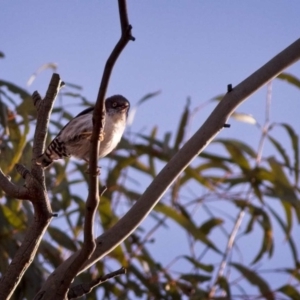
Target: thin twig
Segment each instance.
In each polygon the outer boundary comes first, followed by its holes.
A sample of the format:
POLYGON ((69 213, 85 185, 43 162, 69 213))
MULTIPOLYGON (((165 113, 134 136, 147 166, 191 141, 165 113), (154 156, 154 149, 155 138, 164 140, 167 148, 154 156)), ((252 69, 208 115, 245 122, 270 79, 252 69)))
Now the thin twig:
POLYGON ((265 118, 264 125, 262 129, 262 133, 261 138, 259 142, 258 154, 257 156, 256 163, 257 167, 261 162, 261 159, 264 146, 264 143, 268 134, 270 127, 270 114, 272 95, 272 81, 270 81, 267 85, 267 92, 266 103, 265 118))
MULTIPOLYGON (((234 245, 236 237, 246 213, 247 206, 242 208, 237 217, 232 231, 229 237, 224 255, 219 267, 216 277, 215 281, 209 293, 209 297, 214 297, 217 289, 218 283, 218 279, 222 277, 224 274, 228 259, 234 245)), ((266 109, 264 124, 262 129, 262 133, 258 148, 255 167, 258 167, 261 162, 261 159, 263 150, 264 142, 267 136, 269 128, 270 120, 270 113, 272 94, 272 82, 270 81, 267 86, 266 109)), ((251 203, 250 196, 252 190, 251 186, 245 198, 247 199, 247 204, 251 203)))
POLYGON ((119 269, 104 276, 101 276, 94 280, 88 283, 84 283, 70 288, 68 294, 68 299, 75 299, 87 294, 91 292, 94 288, 107 281, 115 277, 119 276, 123 274, 126 274, 126 269, 123 267, 119 269))

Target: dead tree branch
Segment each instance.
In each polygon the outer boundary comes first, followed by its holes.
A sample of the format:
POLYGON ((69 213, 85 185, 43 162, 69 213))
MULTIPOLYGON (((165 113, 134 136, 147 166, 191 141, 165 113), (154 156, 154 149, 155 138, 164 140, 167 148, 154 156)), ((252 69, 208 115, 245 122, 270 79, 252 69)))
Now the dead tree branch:
POLYGON ((36 128, 33 145, 33 155, 31 171, 27 170, 24 166, 20 165, 15 166, 17 170, 25 180, 25 187, 19 187, 10 182, 8 178, 0 171, 0 186, 9 196, 21 199, 26 199, 32 202, 34 209, 34 221, 29 227, 27 231, 23 242, 0 281, 0 299, 9 299, 22 278, 25 272, 32 262, 42 238, 53 216, 45 186, 43 170, 35 165, 35 158, 42 153, 45 143, 49 119, 54 101, 61 86, 60 78, 58 74, 53 74, 44 101, 39 95, 39 101, 35 101, 37 92, 34 93, 33 98, 34 103, 38 111, 37 123, 36 128))

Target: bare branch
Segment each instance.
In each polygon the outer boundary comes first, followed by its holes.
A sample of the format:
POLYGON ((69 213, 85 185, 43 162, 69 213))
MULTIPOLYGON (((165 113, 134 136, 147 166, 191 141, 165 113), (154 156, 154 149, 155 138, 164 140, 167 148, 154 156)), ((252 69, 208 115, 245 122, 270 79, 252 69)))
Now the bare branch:
POLYGON ((49 84, 45 97, 43 101, 41 101, 40 96, 37 92, 34 92, 32 96, 34 104, 38 110, 36 130, 35 131, 33 147, 33 155, 32 160, 31 171, 34 177, 42 184, 44 189, 46 189, 44 178, 44 171, 41 167, 36 164, 36 158, 40 156, 44 152, 47 133, 50 117, 55 100, 58 93, 60 89, 64 84, 60 79, 59 74, 53 73, 52 77, 49 84))
POLYGON ((28 199, 29 195, 29 194, 28 190, 24 187, 20 187, 14 184, 10 181, 10 178, 4 175, 1 169, 0 170, 0 188, 8 195, 13 198, 25 200, 26 199, 28 199))
POLYGON ((94 288, 107 281, 108 280, 120 275, 125 274, 126 274, 126 269, 123 267, 118 270, 110 273, 104 276, 101 276, 94 280, 88 283, 85 283, 71 287, 68 293, 68 299, 75 299, 80 297, 91 292, 93 288, 94 288))
POLYGON ((103 74, 93 114, 93 131, 91 139, 91 145, 89 165, 90 182, 89 183, 89 192, 86 204, 84 230, 84 242, 82 248, 79 252, 75 261, 66 268, 59 276, 62 276, 62 279, 57 281, 58 283, 55 289, 55 293, 50 289, 44 294, 42 299, 53 299, 58 297, 56 296, 66 297, 69 286, 87 259, 89 259, 96 247, 94 235, 94 223, 95 215, 100 200, 99 195, 98 171, 97 168, 98 156, 100 145, 99 136, 103 135, 104 124, 105 120, 105 108, 104 101, 107 88, 114 64, 121 53, 129 41, 133 39, 131 35, 131 27, 128 22, 126 7, 126 0, 118 0, 119 6, 121 29, 122 34, 120 39, 111 53, 106 63, 103 74))
MULTIPOLYGON (((286 68, 300 59, 300 38, 280 53, 234 88, 231 92, 227 93, 198 131, 189 140, 172 158, 165 166, 149 186, 141 197, 117 224, 97 238, 97 246, 93 254, 81 270, 81 272, 88 268, 110 252, 129 236, 146 217, 161 198, 166 191, 178 176, 200 152, 204 149, 223 127, 226 122, 235 109, 248 97, 261 87, 280 73, 286 68)), ((58 272, 77 258, 77 252, 55 270, 58 272)))
POLYGON ((32 172, 22 165, 16 165, 17 171, 25 178, 26 188, 22 187, 17 187, 7 179, 1 171, 0 176, 0 185, 3 184, 3 189, 9 196, 29 200, 33 203, 34 209, 34 220, 27 230, 24 240, 0 281, 0 299, 9 299, 22 278, 25 272, 32 262, 42 238, 53 216, 44 181, 44 172, 40 167, 35 165, 35 158, 42 152, 45 142, 48 124, 53 104, 61 84, 60 78, 58 74, 53 74, 47 92, 45 100, 42 100, 38 93, 33 94, 33 100, 38 110, 37 124, 34 138, 33 155, 32 172))
MULTIPOLYGON (((247 78, 231 91, 227 93, 202 126, 178 152, 174 156, 153 181, 149 186, 141 197, 118 223, 95 240, 97 244, 96 248, 90 259, 85 263, 79 272, 82 272, 115 248, 131 234, 150 212, 172 183, 178 176, 189 164, 209 143, 219 132, 235 109, 253 93, 288 67, 300 59, 300 38, 247 78)), ((55 291, 56 282, 59 274, 64 274, 65 270, 77 259, 79 252, 75 253, 56 269, 55 273, 50 276, 41 291, 55 291)))

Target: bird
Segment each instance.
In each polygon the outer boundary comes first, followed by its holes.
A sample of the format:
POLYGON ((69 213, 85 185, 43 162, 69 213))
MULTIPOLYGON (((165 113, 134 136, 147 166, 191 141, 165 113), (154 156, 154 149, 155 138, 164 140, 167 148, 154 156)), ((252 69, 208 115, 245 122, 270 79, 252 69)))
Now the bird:
MULTIPOLYGON (((54 139, 50 143, 42 155, 37 158, 36 164, 44 168, 49 167, 53 162, 53 161, 72 156, 83 160, 89 163, 90 141, 93 129, 93 117, 94 107, 89 107, 80 113, 66 124, 54 139)), ((101 141, 99 153, 99 158, 105 157, 107 155, 114 149, 120 141, 126 126, 126 123, 130 107, 130 103, 126 98, 121 95, 115 95, 106 99, 105 104, 106 113, 105 116, 105 123, 103 135, 99 137, 100 141, 101 141)))

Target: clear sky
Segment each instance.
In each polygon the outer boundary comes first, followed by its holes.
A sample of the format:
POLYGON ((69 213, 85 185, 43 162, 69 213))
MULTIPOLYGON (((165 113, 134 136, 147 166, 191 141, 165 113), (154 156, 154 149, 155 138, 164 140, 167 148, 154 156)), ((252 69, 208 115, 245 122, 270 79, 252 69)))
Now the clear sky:
MULTIPOLYGON (((113 73, 109 87, 108 94, 120 93, 127 97, 133 104, 145 94, 152 91, 161 90, 161 95, 141 108, 136 117, 135 129, 146 127, 151 128, 153 124, 159 124, 162 132, 174 128, 187 96, 191 96, 193 108, 214 96, 224 92, 228 83, 237 84, 299 37, 300 20, 299 16, 300 1, 292 1, 171 1, 153 0, 151 1, 128 1, 128 12, 136 41, 129 44, 118 61, 113 73)), ((58 64, 58 72, 65 81, 82 85, 86 96, 91 102, 96 97, 103 68, 107 57, 120 35, 117 5, 117 1, 12 1, 2 2, 0 16, 0 27, 1 50, 6 54, 6 59, 1 61, 0 76, 24 86, 30 75, 44 63, 53 62, 58 64)), ((273 118, 277 120, 296 118, 299 111, 290 107, 300 108, 297 91, 280 82, 276 82, 273 87, 273 118)), ((251 113, 261 122, 264 115, 263 110, 266 90, 263 90, 241 107, 240 111, 251 113)), ((44 92, 50 76, 50 71, 46 71, 35 81, 29 89, 44 92)), ((204 117, 211 111, 212 106, 200 113, 196 125, 200 125, 204 117)), ((294 74, 300 76, 300 63, 288 70, 294 74)), ((231 130, 232 135, 239 126, 244 126, 239 124, 231 130)))
MULTIPOLYGON (((108 95, 119 93, 127 97, 133 105, 146 93, 161 90, 161 94, 140 107, 133 124, 132 130, 136 132, 143 128, 149 131, 154 125, 158 125, 160 134, 175 130, 184 105, 188 96, 192 98, 192 107, 198 106, 207 100, 226 91, 227 84, 236 85, 290 44, 300 37, 300 0, 280 1, 276 0, 230 1, 166 1, 162 0, 140 1, 129 0, 128 5, 129 20, 133 27, 132 33, 137 40, 128 44, 115 66, 108 90, 108 95)), ((64 81, 84 86, 83 94, 91 101, 95 101, 105 61, 120 35, 117 1, 36 1, 2 1, 0 13, 0 50, 7 56, 0 60, 0 78, 14 82, 24 87, 31 74, 45 63, 57 63, 59 73, 64 81)), ((288 122, 299 130, 300 93, 297 89, 279 80, 273 82, 271 121, 288 122)), ((231 129, 222 132, 220 136, 235 138, 247 137, 246 142, 253 143, 253 147, 257 150, 259 133, 254 126, 231 121, 232 125, 231 129)), ((267 89, 263 88, 239 108, 240 112, 252 114, 259 122, 263 124, 267 89)), ((37 89, 43 94, 49 82, 51 71, 47 70, 40 75, 28 89, 32 92, 37 89)), ((200 126, 214 106, 210 105, 198 113, 193 123, 193 131, 200 126)), ((300 78, 300 62, 286 70, 300 78)), ((69 108, 73 114, 80 112, 80 107, 69 108)), ((71 107, 73 103, 65 103, 71 107)))

